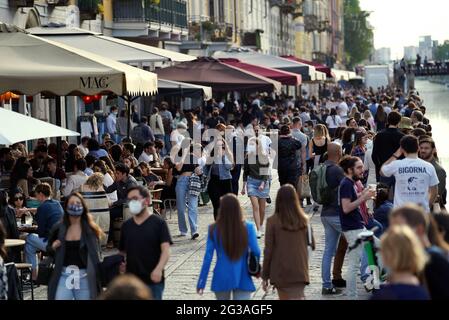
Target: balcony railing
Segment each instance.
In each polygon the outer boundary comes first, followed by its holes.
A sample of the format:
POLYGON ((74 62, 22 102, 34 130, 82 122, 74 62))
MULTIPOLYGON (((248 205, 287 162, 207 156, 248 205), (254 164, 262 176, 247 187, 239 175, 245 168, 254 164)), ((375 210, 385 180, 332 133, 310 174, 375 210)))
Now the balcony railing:
POLYGON ((146 0, 145 1, 125 0, 114 0, 114 21, 139 22, 152 22, 183 28, 187 28, 187 6, 186 1, 176 0, 162 0, 158 3, 146 0))

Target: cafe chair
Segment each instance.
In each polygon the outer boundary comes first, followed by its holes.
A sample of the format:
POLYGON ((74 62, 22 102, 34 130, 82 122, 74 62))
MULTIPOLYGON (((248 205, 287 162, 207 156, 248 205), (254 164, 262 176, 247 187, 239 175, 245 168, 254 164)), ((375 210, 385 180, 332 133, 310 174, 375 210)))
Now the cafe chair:
POLYGON ((29 287, 31 294, 31 300, 34 300, 34 283, 32 279, 32 265, 28 263, 15 263, 16 268, 19 273, 20 283, 21 284, 22 296, 23 296, 25 285, 25 279, 26 275, 29 275, 30 279, 29 283, 29 287))

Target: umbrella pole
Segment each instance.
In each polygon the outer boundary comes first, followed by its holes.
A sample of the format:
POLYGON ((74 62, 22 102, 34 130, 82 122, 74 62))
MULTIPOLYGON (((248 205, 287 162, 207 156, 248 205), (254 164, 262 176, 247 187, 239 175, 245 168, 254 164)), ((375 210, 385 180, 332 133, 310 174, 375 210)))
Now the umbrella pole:
MULTIPOLYGON (((56 114, 56 125, 60 127, 61 127, 62 123, 61 104, 61 98, 62 97, 58 96, 55 98, 56 114)), ((62 168, 62 156, 63 158, 62 151, 62 137, 58 137, 56 138, 57 150, 57 155, 58 153, 57 160, 57 164, 59 168, 62 168)))

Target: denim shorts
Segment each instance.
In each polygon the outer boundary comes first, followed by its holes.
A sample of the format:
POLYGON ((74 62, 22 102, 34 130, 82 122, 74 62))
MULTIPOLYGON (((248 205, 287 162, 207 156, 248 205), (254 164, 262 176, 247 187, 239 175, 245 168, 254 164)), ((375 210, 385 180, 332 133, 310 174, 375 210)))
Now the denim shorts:
POLYGON ((270 185, 269 180, 265 181, 265 186, 263 190, 261 192, 259 189, 260 185, 262 184, 263 180, 255 179, 249 176, 247 180, 247 184, 248 196, 251 197, 255 197, 261 199, 265 199, 269 198, 270 185))

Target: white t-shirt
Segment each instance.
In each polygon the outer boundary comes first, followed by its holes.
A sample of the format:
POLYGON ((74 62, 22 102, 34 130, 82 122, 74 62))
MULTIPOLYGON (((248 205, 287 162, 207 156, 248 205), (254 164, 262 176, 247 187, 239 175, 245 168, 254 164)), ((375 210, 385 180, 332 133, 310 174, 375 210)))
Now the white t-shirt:
POLYGON ((142 152, 142 153, 139 157, 138 162, 141 163, 139 162, 144 162, 149 163, 153 161, 153 155, 151 154, 149 155, 144 152, 142 152))
POLYGON ((393 161, 392 163, 383 166, 382 171, 385 176, 389 177, 394 176, 396 180, 394 199, 394 208, 399 207, 411 202, 423 206, 427 212, 430 212, 429 203, 429 195, 428 191, 430 187, 438 185, 439 181, 435 170, 432 164, 420 159, 404 158, 406 159, 393 161))
POLYGON ((326 120, 326 123, 329 129, 334 129, 340 127, 342 124, 343 123, 340 117, 341 116, 336 115, 335 118, 335 122, 333 117, 329 115, 326 120))
POLYGON ((343 118, 347 118, 348 116, 349 107, 348 107, 347 103, 343 101, 343 102, 340 103, 338 107, 338 115, 343 118))

